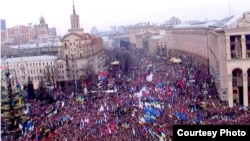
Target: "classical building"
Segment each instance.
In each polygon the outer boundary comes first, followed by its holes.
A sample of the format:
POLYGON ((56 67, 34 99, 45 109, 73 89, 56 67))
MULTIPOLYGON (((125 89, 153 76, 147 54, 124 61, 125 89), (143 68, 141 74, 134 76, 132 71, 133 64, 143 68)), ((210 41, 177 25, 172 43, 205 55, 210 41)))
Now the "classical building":
POLYGON ((225 72, 227 75, 228 82, 227 84, 228 90, 227 92, 229 105, 232 106, 234 101, 238 102, 246 106, 249 104, 250 100, 249 101, 250 93, 250 11, 245 13, 244 13, 242 17, 234 24, 229 25, 228 27, 224 29, 225 33, 226 41, 226 55, 227 53, 226 61, 227 71, 225 72))
POLYGON ((203 64, 208 64, 209 68, 207 68, 208 72, 215 78, 214 81, 217 87, 220 98, 225 101, 228 101, 229 106, 232 107, 234 102, 245 106, 249 105, 250 89, 250 12, 247 12, 242 15, 237 16, 228 18, 223 24, 219 23, 220 27, 216 26, 216 24, 208 25, 179 25, 172 28, 168 29, 166 35, 158 36, 154 36, 149 39, 149 52, 153 54, 158 54, 160 55, 167 52, 170 55, 174 55, 176 56, 184 54, 193 58, 195 64, 196 61, 203 62, 203 64))
POLYGON ((61 40, 61 44, 62 44, 61 48, 58 49, 58 55, 61 61, 57 63, 61 66, 60 77, 61 79, 66 81, 77 80, 82 79, 92 72, 97 73, 105 68, 104 67, 104 60, 105 62, 104 53, 103 42, 102 38, 94 36, 84 32, 83 28, 80 28, 80 26, 79 15, 76 14, 74 4, 73 6, 73 13, 70 17, 71 21, 71 29, 69 29, 67 34, 63 36, 61 40))
POLYGON ((54 80, 54 84, 57 80, 57 74, 59 73, 56 73, 57 70, 55 65, 58 58, 57 56, 51 56, 46 55, 42 56, 36 56, 26 57, 8 58, 6 59, 1 61, 2 74, 1 75, 1 85, 5 87, 7 86, 5 73, 9 70, 12 75, 13 85, 14 88, 17 82, 19 82, 20 83, 22 87, 27 84, 28 80, 29 77, 32 82, 33 82, 35 90, 39 87, 39 83, 42 79, 46 80, 49 76, 51 80, 54 80))

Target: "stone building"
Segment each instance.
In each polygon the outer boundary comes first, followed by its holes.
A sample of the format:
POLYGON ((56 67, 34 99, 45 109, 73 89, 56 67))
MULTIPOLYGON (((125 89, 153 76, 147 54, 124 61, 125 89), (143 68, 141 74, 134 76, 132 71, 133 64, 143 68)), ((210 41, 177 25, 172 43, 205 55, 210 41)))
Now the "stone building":
POLYGON ((70 17, 71 21, 71 29, 69 29, 67 34, 65 34, 61 40, 61 42, 62 46, 58 49, 58 55, 61 61, 59 63, 62 68, 60 72, 59 73, 61 80, 69 81, 82 79, 86 78, 89 74, 93 72, 96 73, 103 70, 104 68, 105 57, 104 53, 103 42, 102 38, 98 37, 95 36, 84 32, 83 28, 80 28, 80 26, 79 15, 76 14, 74 4, 73 6, 73 13, 70 17))
POLYGON ((182 25, 176 26, 166 31, 169 31, 165 36, 151 37, 149 41, 149 52, 153 54, 163 53, 163 50, 167 50, 167 54, 178 56, 184 54, 193 58, 194 62, 198 61, 209 66, 207 69, 210 75, 214 76, 214 81, 217 87, 219 96, 223 100, 228 101, 229 106, 232 107, 234 102, 243 105, 247 106, 249 104, 250 90, 250 16, 249 11, 241 15, 229 18, 227 22, 225 22, 223 26, 217 27, 215 25, 211 26, 205 25, 194 25, 196 26, 188 25, 182 25), (168 42, 167 39, 171 39, 168 42), (164 49, 166 45, 167 49, 164 49))
POLYGON ((43 55, 45 56, 40 56, 22 57, 8 58, 1 61, 1 70, 2 68, 1 75, 1 85, 5 87, 7 86, 5 73, 9 70, 11 72, 12 76, 13 87, 15 87, 16 83, 19 82, 23 88, 24 85, 27 85, 28 79, 29 78, 33 83, 36 90, 39 86, 39 82, 43 79, 44 81, 50 72, 50 76, 51 81, 53 76, 54 83, 55 84, 57 80, 57 75, 56 71, 57 71, 56 64, 58 57, 56 56, 43 55))

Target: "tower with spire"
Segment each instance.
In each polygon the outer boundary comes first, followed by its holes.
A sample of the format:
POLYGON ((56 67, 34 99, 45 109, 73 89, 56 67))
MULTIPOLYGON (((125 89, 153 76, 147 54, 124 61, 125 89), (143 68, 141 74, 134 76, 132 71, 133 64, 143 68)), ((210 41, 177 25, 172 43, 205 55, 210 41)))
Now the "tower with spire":
POLYGON ((76 15, 75 9, 74 0, 73 1, 73 13, 70 17, 71 21, 71 30, 70 28, 69 32, 75 32, 79 31, 83 32, 83 29, 81 28, 80 27, 79 15, 77 13, 76 15))

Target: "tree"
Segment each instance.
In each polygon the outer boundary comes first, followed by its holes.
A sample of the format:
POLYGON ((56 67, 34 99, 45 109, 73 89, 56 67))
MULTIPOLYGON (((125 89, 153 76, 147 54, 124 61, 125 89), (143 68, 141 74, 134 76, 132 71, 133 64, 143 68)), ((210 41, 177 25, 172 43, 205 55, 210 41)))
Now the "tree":
POLYGON ((35 92, 33 83, 30 79, 30 77, 28 77, 28 81, 27 88, 28 98, 35 98, 35 92))
POLYGON ((46 89, 47 89, 45 84, 42 78, 40 82, 39 81, 39 85, 38 92, 40 101, 41 100, 43 100, 43 99, 46 94, 46 89))

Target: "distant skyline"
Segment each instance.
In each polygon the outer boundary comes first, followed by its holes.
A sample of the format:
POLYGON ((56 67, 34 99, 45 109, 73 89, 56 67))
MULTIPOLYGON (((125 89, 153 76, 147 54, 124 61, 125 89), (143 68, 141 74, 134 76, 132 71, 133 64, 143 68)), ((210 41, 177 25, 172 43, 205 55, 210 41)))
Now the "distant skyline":
MULTIPOLYGON (((174 16, 179 18, 183 21, 196 20, 206 20, 204 19, 212 20, 217 19, 217 20, 233 15, 241 14, 246 11, 250 11, 250 0, 178 0, 108 0, 92 0, 88 1, 82 0, 74 0, 76 12, 80 17, 80 24, 85 32, 91 32, 92 27, 97 27, 98 31, 109 30, 111 26, 118 26, 125 25, 125 26, 142 22, 158 23, 160 24, 174 16)), ((7 28, 9 28, 18 25, 29 25, 27 23, 38 24, 41 15, 45 18, 45 22, 51 27, 56 27, 58 35, 64 35, 70 27, 70 16, 72 13, 73 0, 8 0, 4 1, 2 0, 0 7, 0 18, 5 19, 7 28)))

